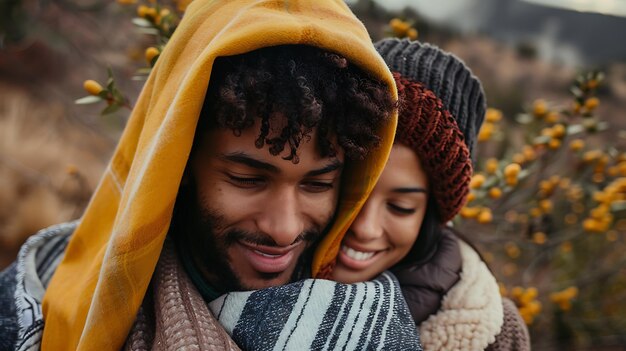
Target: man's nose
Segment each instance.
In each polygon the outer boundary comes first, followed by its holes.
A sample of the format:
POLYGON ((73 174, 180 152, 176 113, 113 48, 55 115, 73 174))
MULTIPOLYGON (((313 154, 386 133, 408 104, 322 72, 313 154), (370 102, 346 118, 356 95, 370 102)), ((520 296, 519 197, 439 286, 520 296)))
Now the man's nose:
POLYGON ((302 211, 298 198, 298 194, 293 189, 285 189, 269 197, 264 205, 264 209, 257 221, 257 225, 260 231, 268 235, 280 246, 287 246, 293 243, 306 228, 302 211))
POLYGON ((350 230, 356 238, 361 241, 369 241, 377 239, 382 236, 384 231, 381 221, 380 212, 375 203, 368 201, 363 207, 352 224, 350 230))

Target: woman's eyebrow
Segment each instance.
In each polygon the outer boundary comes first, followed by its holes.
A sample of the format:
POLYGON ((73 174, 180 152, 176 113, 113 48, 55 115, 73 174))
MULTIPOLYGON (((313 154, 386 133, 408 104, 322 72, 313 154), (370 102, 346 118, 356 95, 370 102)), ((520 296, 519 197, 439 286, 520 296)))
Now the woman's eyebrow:
POLYGON ((425 193, 427 192, 425 188, 419 187, 403 187, 401 188, 396 188, 392 189, 392 192, 401 193, 425 193))

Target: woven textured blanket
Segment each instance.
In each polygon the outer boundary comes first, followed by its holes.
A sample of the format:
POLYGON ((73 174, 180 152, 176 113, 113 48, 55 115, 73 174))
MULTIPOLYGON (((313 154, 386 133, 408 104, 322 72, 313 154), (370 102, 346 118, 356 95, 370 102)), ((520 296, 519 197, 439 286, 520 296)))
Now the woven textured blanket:
POLYGON ((421 350, 420 342, 418 333, 396 279, 392 274, 385 272, 373 281, 353 284, 342 284, 331 281, 318 279, 309 279, 286 285, 250 292, 235 292, 223 295, 209 304, 210 309, 222 325, 240 347, 245 350, 421 350))

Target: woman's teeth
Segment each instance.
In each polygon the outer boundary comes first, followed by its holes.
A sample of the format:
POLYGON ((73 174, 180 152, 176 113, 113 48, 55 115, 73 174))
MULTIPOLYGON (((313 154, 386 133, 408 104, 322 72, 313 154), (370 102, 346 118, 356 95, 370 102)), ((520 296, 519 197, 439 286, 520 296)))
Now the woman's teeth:
POLYGON ((368 259, 374 256, 375 252, 363 252, 357 251, 344 245, 342 245, 342 251, 349 257, 355 260, 359 261, 363 261, 368 259))

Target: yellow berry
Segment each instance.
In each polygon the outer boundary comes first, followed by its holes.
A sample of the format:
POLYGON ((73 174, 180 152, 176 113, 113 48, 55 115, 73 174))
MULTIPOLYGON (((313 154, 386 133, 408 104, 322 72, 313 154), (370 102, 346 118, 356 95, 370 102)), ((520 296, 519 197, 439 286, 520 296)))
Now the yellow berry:
POLYGON ((542 308, 541 302, 534 300, 536 301, 530 301, 527 306, 528 309, 533 316, 535 316, 541 312, 541 308, 542 308))
POLYGON ((570 142, 569 146, 572 151, 579 151, 583 149, 585 145, 585 142, 581 139, 575 139, 570 142))
POLYGON ((588 162, 590 162, 597 159, 601 157, 602 153, 600 150, 592 150, 585 152, 582 157, 583 161, 588 162))
POLYGON ((148 47, 145 52, 145 58, 147 62, 151 65, 152 65, 153 59, 159 55, 161 53, 160 52, 157 48, 153 47, 148 47))
POLYGON ((156 18, 158 14, 156 8, 151 7, 147 9, 146 15, 149 17, 156 18))
POLYGON ((136 3, 138 1, 136 0, 117 0, 117 3, 121 5, 131 5, 136 3))
POLYGON ((505 167, 504 172, 505 177, 517 177, 521 170, 521 166, 519 164, 515 163, 511 163, 505 167))
POLYGON ((494 199, 497 199, 501 197, 502 195, 502 191, 501 189, 497 187, 494 187, 489 190, 489 196, 494 199))
POLYGON ((501 296, 507 296, 507 290, 506 286, 502 283, 498 283, 501 296))
POLYGON ((552 124, 556 123, 560 120, 560 116, 558 112, 553 112, 555 111, 548 113, 546 117, 545 118, 546 122, 552 124))
POLYGON ((502 118, 502 113, 500 110, 492 108, 488 108, 485 115, 485 121, 487 122, 494 123, 500 121, 502 118))
POLYGON ((542 214, 542 213, 540 208, 534 207, 529 210, 529 213, 531 217, 536 218, 540 217, 542 214))
POLYGON ((554 150, 558 149, 561 145, 561 141, 558 139, 554 138, 549 141, 548 146, 549 148, 554 150))
POLYGON ((480 208, 476 207, 463 207, 460 211, 460 213, 461 217, 466 218, 473 218, 477 217, 480 212, 480 208))
POLYGON ((522 164, 526 162, 526 160, 525 156, 521 153, 517 153, 512 156, 512 161, 521 165, 522 164))
POLYGON ((490 139, 492 135, 494 130, 494 125, 491 123, 488 122, 484 123, 480 130, 477 138, 479 142, 481 142, 486 141, 490 139))
POLYGON ((528 287, 524 292, 519 298, 521 303, 526 304, 530 303, 533 300, 538 296, 538 290, 534 287, 528 287))
POLYGON ((574 102, 573 106, 572 107, 574 113, 576 114, 580 113, 581 108, 581 104, 578 102, 574 102))
POLYGON ((411 40, 416 40, 418 37, 418 31, 414 28, 410 28, 407 32, 406 36, 411 40))
POLYGON ((471 192, 470 192, 467 197, 466 202, 468 203, 474 201, 476 197, 475 193, 471 192))
POLYGON ((522 150, 525 160, 531 161, 535 159, 536 158, 536 154, 534 149, 533 147, 529 145, 525 145, 522 150))
POLYGON ((171 11, 169 9, 165 8, 161 9, 161 10, 159 14, 160 17, 165 17, 169 15, 170 15, 171 11))
POLYGON ((91 95, 97 96, 98 95, 103 91, 103 87, 97 82, 93 80, 86 80, 83 84, 84 89, 91 95))
POLYGON ((547 241, 547 237, 545 233, 541 232, 536 232, 533 234, 532 241, 535 243, 539 245, 543 245, 547 241))
POLYGON ((569 241, 565 241, 567 242, 562 243, 560 248, 563 253, 568 253, 572 251, 573 246, 571 242, 569 241))
POLYGON ((471 189, 475 189, 479 188, 484 184, 485 180, 486 180, 484 175, 480 174, 475 174, 472 178, 469 185, 471 189))
POLYGON ((595 97, 591 97, 585 101, 584 107, 588 110, 592 110, 596 108, 599 104, 599 99, 595 97))
POLYGON ((486 173, 491 174, 495 174, 497 170, 498 166, 498 160, 495 158, 491 158, 486 161, 485 168, 486 173))
POLYGON ((512 187, 517 185, 518 183, 518 178, 515 176, 508 176, 510 177, 505 177, 505 180, 506 184, 512 187))
POLYGON ((545 128, 541 130, 541 134, 542 136, 553 137, 553 132, 552 128, 545 128))
POLYGON ((493 219, 493 216, 490 210, 488 209, 484 209, 480 211, 477 218, 477 222, 483 224, 491 223, 493 219))
POLYGON ((505 251, 509 257, 513 258, 514 259, 518 258, 520 256, 521 252, 519 248, 515 243, 511 242, 505 244, 505 251))
POLYGON ((588 218, 583 221, 583 229, 588 232, 593 232, 597 231, 598 227, 598 224, 596 220, 589 218, 588 218))
POLYGON ((569 299, 573 299, 576 297, 577 297, 579 290, 576 286, 571 286, 562 291, 563 295, 564 298, 569 299))
POLYGON ((536 100, 533 104, 533 114, 537 117, 541 117, 545 115, 548 111, 547 107, 547 103, 543 100, 536 100))
POLYGON ((548 199, 544 199, 539 202, 539 206, 541 210, 545 213, 549 213, 552 211, 553 207, 552 201, 548 199))
POLYGON ((552 136, 556 138, 561 138, 565 135, 566 129, 564 125, 562 124, 557 124, 552 127, 553 134, 552 136))
POLYGON ((137 9, 137 15, 142 18, 145 18, 148 12, 148 6, 144 5, 139 5, 137 9))
POLYGON ((519 299, 522 295, 524 293, 524 289, 523 288, 519 286, 515 286, 511 291, 511 296, 515 299, 519 299))
POLYGON ((390 26, 391 28, 397 36, 405 36, 407 32, 410 28, 410 26, 408 23, 397 18, 395 18, 390 21, 390 26))

